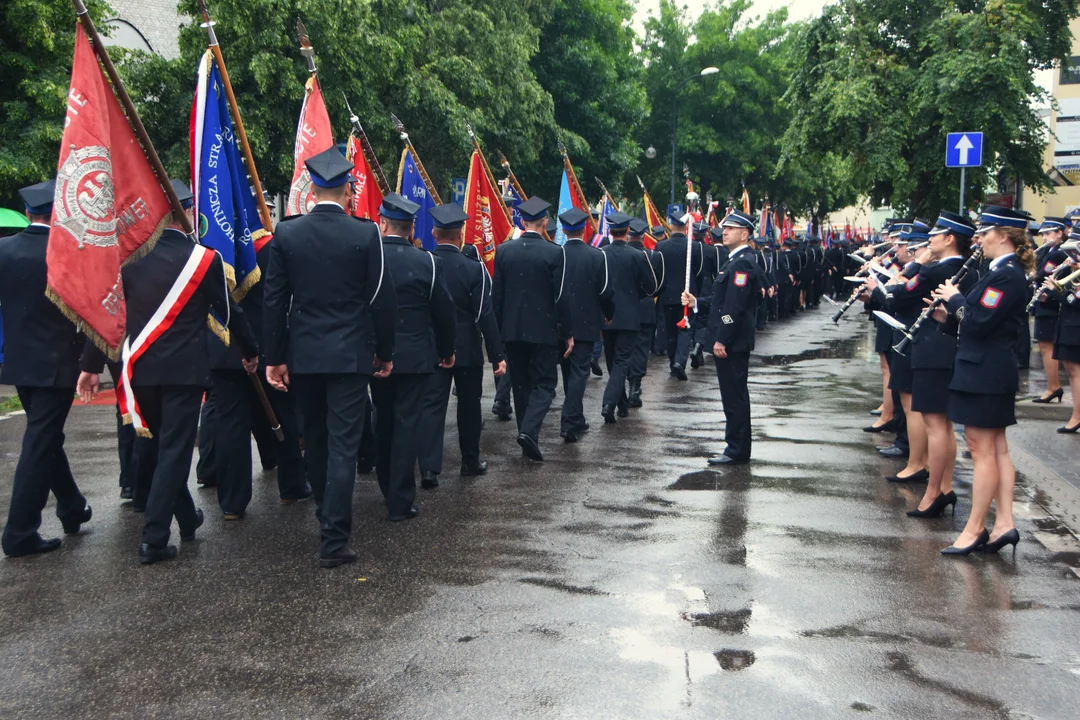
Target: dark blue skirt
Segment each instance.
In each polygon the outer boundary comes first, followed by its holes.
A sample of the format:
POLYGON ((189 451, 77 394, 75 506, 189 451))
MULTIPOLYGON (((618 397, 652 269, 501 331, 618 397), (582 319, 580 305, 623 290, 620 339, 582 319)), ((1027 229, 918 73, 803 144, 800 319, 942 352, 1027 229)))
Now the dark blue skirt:
POLYGON ((950 421, 966 426, 991 429, 1007 427, 1016 424, 1015 411, 1015 396, 1011 394, 977 394, 951 390, 948 396, 947 416, 950 421))
POLYGON ((1056 360, 1075 363, 1080 363, 1080 345, 1066 345, 1059 343, 1055 343, 1053 351, 1053 358, 1056 360))
POLYGON ((889 389, 904 393, 912 393, 913 373, 911 366, 910 347, 905 351, 909 354, 904 355, 894 352, 889 353, 890 374, 889 389))
POLYGON ((911 409, 916 412, 934 414, 944 414, 948 412, 949 387, 952 377, 952 369, 913 369, 912 398, 911 409))
POLYGON ((875 352, 880 353, 887 353, 891 352, 892 344, 892 328, 882 321, 874 317, 873 320, 876 328, 875 339, 875 352))
POLYGON ((1041 316, 1036 316, 1034 320, 1034 339, 1037 341, 1052 341, 1055 339, 1057 319, 1056 316, 1045 317, 1041 316))

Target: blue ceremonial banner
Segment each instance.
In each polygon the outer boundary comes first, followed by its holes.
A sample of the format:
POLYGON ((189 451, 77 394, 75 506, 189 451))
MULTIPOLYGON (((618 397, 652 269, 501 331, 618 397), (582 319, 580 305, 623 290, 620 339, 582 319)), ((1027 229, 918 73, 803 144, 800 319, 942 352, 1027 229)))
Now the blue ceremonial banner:
MULTIPOLYGON (((557 213, 555 214, 558 216, 574 207, 567 174, 564 168, 562 175, 557 213)), ((567 238, 562 228, 561 221, 557 226, 556 234, 554 241, 560 245, 565 245, 567 238)))
POLYGON ((521 198, 515 188, 507 181, 508 189, 507 187, 508 193, 513 199, 511 203, 513 225, 519 229, 523 229, 523 225, 521 215, 518 208, 525 198, 521 198))
POLYGON ((425 250, 433 250, 436 244, 432 235, 433 221, 428 209, 434 208, 435 204, 426 186, 409 149, 405 148, 402 154, 398 179, 398 193, 421 206, 416 215, 414 237, 420 240, 425 250))
POLYGON ((200 244, 216 250, 223 259, 228 285, 235 299, 240 300, 261 277, 256 261, 255 240, 270 234, 262 226, 237 139, 234 135, 226 97, 219 72, 208 50, 200 63, 197 89, 191 125, 191 159, 197 233, 200 244))
POLYGON ((590 242, 593 247, 599 247, 605 240, 609 238, 610 232, 608 215, 614 212, 614 208, 608 198, 605 194, 600 211, 599 228, 590 242))

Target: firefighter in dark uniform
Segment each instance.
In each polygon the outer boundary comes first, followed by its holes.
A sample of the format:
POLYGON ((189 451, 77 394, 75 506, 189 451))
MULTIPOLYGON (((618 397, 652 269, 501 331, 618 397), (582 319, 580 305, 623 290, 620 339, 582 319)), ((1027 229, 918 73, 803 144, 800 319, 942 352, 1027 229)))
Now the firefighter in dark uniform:
MULTIPOLYGON (((1060 306, 1053 297, 1049 296, 1045 301, 1037 301, 1033 307, 1034 323, 1034 334, 1042 359, 1047 381, 1046 391, 1032 401, 1041 404, 1046 404, 1056 400, 1061 403, 1063 396, 1063 391, 1060 380, 1059 363, 1053 359, 1054 339, 1060 306)), ((1035 252, 1036 271, 1034 280, 1035 292, 1042 295, 1042 286, 1047 277, 1055 273, 1068 258, 1068 254, 1060 247, 1066 236, 1068 224, 1066 219, 1058 217, 1045 217, 1040 227, 1039 234, 1043 236, 1043 244, 1035 252)))
POLYGON ((649 228, 647 223, 638 217, 629 222, 627 245, 645 255, 654 277, 657 290, 651 296, 640 299, 638 312, 639 326, 638 338, 631 358, 628 376, 629 382, 629 396, 628 403, 630 408, 642 408, 641 391, 641 383, 647 372, 648 362, 656 329, 656 305, 655 297, 664 280, 664 270, 663 257, 657 252, 644 248, 643 239, 649 228))
MULTIPOLYGON (((705 239, 710 233, 710 228, 707 224, 699 222, 693 225, 693 240, 701 246, 703 266, 698 283, 698 293, 703 296, 711 296, 712 285, 719 267, 719 261, 714 246, 707 244, 705 239)), ((708 344, 708 318, 698 314, 690 314, 690 320, 692 336, 691 349, 689 360, 692 368, 696 369, 703 365, 705 348, 708 344)))
MULTIPOLYGON (((667 336, 664 305, 659 299, 659 295, 654 303, 655 309, 655 335, 650 349, 650 353, 657 356, 663 356, 667 354, 667 336)), ((658 244, 667 238, 666 231, 662 225, 651 226, 649 232, 653 247, 652 252, 661 258, 663 257, 656 249, 658 244)))
POLYGON ((74 326, 46 296, 46 259, 55 182, 48 181, 19 190, 31 224, 19 233, 0 239, 0 310, 3 314, 4 340, 4 361, 0 381, 15 387, 26 414, 26 427, 13 481, 11 501, 2 539, 3 553, 16 557, 52 551, 62 546, 60 538, 44 539, 39 533, 42 513, 51 490, 57 501, 57 513, 66 534, 78 534, 81 524, 89 521, 92 511, 72 476, 64 450, 64 426, 73 401, 83 339, 74 326))
POLYGON ((571 208, 559 216, 566 239, 564 250, 566 263, 564 293, 568 295, 574 342, 573 349, 561 360, 564 398, 559 435, 567 442, 576 442, 588 428, 583 409, 583 399, 596 343, 601 342, 604 323, 614 315, 613 291, 606 254, 584 243, 582 238, 589 215, 582 210, 571 208))
MULTIPOLYGON (((1074 398, 1080 396, 1080 283, 1074 280, 1066 286, 1058 288, 1048 277, 1043 286, 1039 289, 1047 304, 1057 304, 1058 310, 1054 335, 1052 362, 1060 362, 1066 372, 1074 398)), ((1074 400, 1072 413, 1064 425, 1056 430, 1059 434, 1076 434, 1080 429, 1080 403, 1074 400)), ((1074 257, 1064 261, 1070 268, 1062 272, 1072 275, 1078 267, 1078 262, 1074 257)))
POLYGON ((437 244, 433 254, 440 259, 447 290, 454 309, 456 327, 455 360, 453 368, 437 367, 430 377, 425 393, 419 433, 421 484, 424 488, 437 488, 442 467, 445 429, 451 382, 456 389, 458 441, 461 457, 460 476, 477 476, 487 472, 487 463, 480 458, 480 441, 482 426, 481 403, 485 365, 482 343, 486 344, 488 361, 492 364, 496 378, 502 377, 506 368, 501 339, 491 306, 491 281, 484 264, 462 253, 464 224, 470 218, 459 205, 449 203, 429 209, 434 225, 433 234, 437 244))
POLYGON ((786 239, 783 243, 789 282, 781 285, 781 291, 783 295, 780 302, 781 306, 788 317, 795 315, 798 308, 801 288, 801 280, 804 260, 798 246, 798 242, 794 237, 786 239))
POLYGON ((773 288, 775 284, 775 268, 774 261, 767 252, 766 244, 768 239, 763 236, 758 236, 753 239, 752 256, 760 271, 759 281, 761 281, 755 321, 755 330, 765 330, 768 316, 768 305, 769 299, 774 292, 773 288))
POLYGON ((646 255, 626 243, 631 216, 618 212, 608 216, 611 241, 602 251, 605 255, 609 272, 609 285, 613 291, 614 314, 603 330, 604 344, 609 379, 602 399, 602 415, 606 423, 615 423, 615 415, 627 417, 629 409, 629 397, 626 391, 631 361, 637 345, 640 331, 642 302, 651 298, 658 289, 657 278, 646 255))
POLYGON ((837 243, 825 250, 825 270, 826 274, 825 291, 834 299, 839 299, 844 292, 844 272, 847 249, 846 243, 837 243))
POLYGON ((564 249, 545 240, 541 234, 547 225, 547 214, 550 204, 534 196, 518 206, 525 230, 519 238, 502 243, 496 250, 493 278, 492 303, 503 342, 513 389, 514 407, 519 433, 517 438, 525 456, 536 461, 544 460, 538 442, 543 421, 555 395, 560 340, 565 342, 565 358, 573 351, 569 294, 564 292, 566 265, 564 249))
POLYGON ((764 250, 772 269, 772 285, 767 291, 767 306, 768 310, 767 321, 779 321, 779 283, 781 271, 780 264, 781 251, 775 235, 771 235, 766 238, 767 244, 764 250))
POLYGON ((384 268, 383 247, 377 225, 346 214, 352 196, 351 164, 333 147, 307 160, 317 203, 307 215, 279 223, 272 241, 264 289, 264 335, 266 343, 267 380, 279 390, 294 389, 301 415, 308 477, 318 504, 317 515, 321 525, 320 567, 329 568, 356 561, 357 555, 348 545, 352 524, 352 499, 362 432, 368 413, 367 387, 374 371, 375 377, 387 377, 393 369, 397 300, 392 280, 384 268))
POLYGON ((690 327, 680 328, 679 324, 684 318, 682 295, 685 288, 688 253, 690 258, 689 279, 689 291, 692 296, 699 293, 699 284, 704 265, 703 243, 695 243, 686 235, 690 228, 691 215, 685 213, 681 205, 671 205, 669 216, 672 233, 671 237, 657 244, 656 249, 664 258, 666 269, 664 286, 661 291, 659 302, 663 307, 668 360, 672 376, 683 381, 688 380, 685 370, 691 349, 692 331, 690 327))
MULTIPOLYGON (((127 324, 122 385, 132 388, 134 397, 127 400, 138 438, 135 451, 136 481, 135 504, 145 503, 145 522, 137 559, 144 565, 174 558, 178 550, 168 543, 173 517, 178 521, 182 541, 192 540, 204 517, 201 510, 196 509, 187 485, 203 394, 211 385, 207 323, 212 311, 223 342, 238 343, 244 368, 254 371, 258 364, 258 345, 244 313, 228 296, 223 262, 217 252, 195 245, 175 220, 162 234, 150 254, 123 269, 122 275, 127 308, 127 324), (165 303, 173 287, 182 280, 195 252, 213 256, 201 277, 193 273, 185 287, 193 290, 185 304, 155 328, 148 327, 165 303), (134 354, 145 330, 157 335, 134 360, 134 354)), ((87 401, 98 389, 98 372, 83 372, 79 379, 79 393, 87 401)), ((192 194, 185 185, 173 180, 174 189, 186 211, 192 205, 192 194)), ((94 371, 99 371, 105 357, 99 353, 94 371)))

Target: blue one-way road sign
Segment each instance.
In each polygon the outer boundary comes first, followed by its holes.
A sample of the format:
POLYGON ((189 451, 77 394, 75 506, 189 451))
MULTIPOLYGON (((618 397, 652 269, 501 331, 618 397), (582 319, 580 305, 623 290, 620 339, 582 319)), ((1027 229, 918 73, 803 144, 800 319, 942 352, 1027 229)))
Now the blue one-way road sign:
POLYGON ((947 138, 946 167, 954 168, 977 167, 982 165, 983 132, 969 132, 967 133, 948 133, 947 138))

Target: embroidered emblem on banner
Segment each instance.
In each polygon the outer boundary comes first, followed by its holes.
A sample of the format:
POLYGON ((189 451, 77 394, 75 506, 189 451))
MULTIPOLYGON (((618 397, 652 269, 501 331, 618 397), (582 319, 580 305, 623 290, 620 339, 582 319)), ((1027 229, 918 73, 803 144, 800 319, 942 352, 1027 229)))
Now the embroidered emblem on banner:
POLYGON ((982 296, 980 300, 980 304, 987 309, 996 309, 1000 303, 1003 293, 1000 291, 993 288, 987 288, 982 296))
POLYGON ((734 284, 738 287, 742 287, 746 285, 747 281, 748 274, 745 272, 736 272, 734 278, 734 284))
POLYGON ((114 192, 111 157, 107 148, 100 146, 90 146, 83 148, 73 147, 57 172, 57 179, 55 212, 56 224, 68 231, 77 242, 80 249, 87 245, 104 248, 116 245, 118 241, 117 218, 113 209, 114 192))

